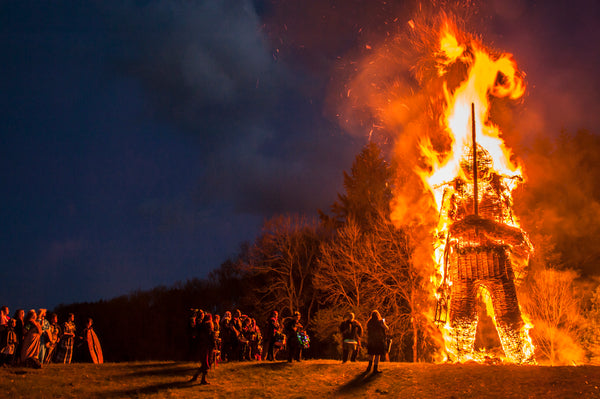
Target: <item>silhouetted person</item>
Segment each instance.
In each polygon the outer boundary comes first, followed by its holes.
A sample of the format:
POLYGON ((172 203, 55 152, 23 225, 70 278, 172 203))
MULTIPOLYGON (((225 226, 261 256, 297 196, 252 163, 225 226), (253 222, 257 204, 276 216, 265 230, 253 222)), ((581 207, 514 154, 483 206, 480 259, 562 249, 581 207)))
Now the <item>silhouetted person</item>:
POLYGON ((9 309, 7 306, 3 306, 1 307, 0 308, 0 332, 1 334, 2 330, 8 327, 8 322, 10 318, 9 313, 9 309))
POLYGON ((220 331, 220 316, 217 314, 213 314, 213 328, 215 339, 215 343, 214 358, 215 364, 221 361, 222 357, 222 341, 220 331))
POLYGON ((186 328, 188 340, 188 360, 194 360, 196 356, 197 348, 197 343, 196 336, 197 332, 196 325, 197 321, 198 309, 190 309, 190 314, 188 318, 186 328))
POLYGON ((39 320, 37 320, 40 325, 42 330, 40 340, 40 346, 38 358, 41 364, 43 364, 47 351, 48 336, 47 332, 50 326, 50 324, 46 317, 47 309, 39 309, 37 316, 39 320))
POLYGON ((381 372, 378 368, 380 357, 386 355, 386 338, 388 327, 378 311, 377 310, 373 310, 370 318, 367 323, 367 346, 369 357, 369 363, 366 372, 370 372, 372 366, 374 374, 381 372))
POLYGON ((235 354, 237 348, 237 336, 239 333, 233 325, 232 321, 231 312, 226 311, 222 319, 221 318, 220 333, 222 349, 221 355, 223 360, 231 361, 236 359, 235 354))
POLYGON ((248 340, 249 350, 249 360, 260 360, 261 358, 262 346, 261 348, 262 337, 260 329, 256 323, 256 319, 250 318, 246 328, 244 330, 244 334, 248 340))
POLYGON ((210 368, 215 341, 212 319, 211 314, 205 314, 203 322, 199 326, 197 335, 198 343, 200 367, 190 381, 196 381, 201 373, 202 376, 201 383, 204 385, 209 384, 206 379, 207 373, 210 368))
POLYGON ((93 318, 88 318, 85 328, 82 330, 81 334, 78 338, 78 352, 80 362, 91 362, 97 364, 103 363, 103 355, 100 343, 93 327, 93 318))
POLYGON ((243 356, 245 348, 247 344, 247 340, 243 336, 242 332, 243 328, 243 319, 241 311, 237 309, 233 312, 232 319, 230 326, 231 327, 232 349, 232 354, 233 360, 243 360, 243 356))
POLYGON ((292 362, 294 360, 301 361, 301 355, 302 347, 299 340, 298 333, 304 329, 300 321, 301 316, 299 312, 296 311, 293 317, 286 318, 284 322, 284 333, 286 336, 286 343, 288 351, 288 362, 292 362))
POLYGON ((48 339, 46 344, 47 348, 47 352, 44 359, 43 363, 46 364, 51 363, 61 334, 61 331, 56 313, 52 313, 49 318, 49 327, 47 331, 46 331, 48 339))
POLYGON ((75 336, 76 336, 76 327, 74 321, 75 320, 74 315, 70 313, 66 322, 64 322, 62 326, 61 335, 56 352, 55 358, 55 362, 58 363, 70 364, 72 359, 75 336))
POLYGON ((15 331, 16 323, 16 319, 13 318, 8 320, 7 325, 4 331, 0 336, 0 365, 8 364, 7 365, 12 364, 15 356, 16 349, 18 342, 17 336, 15 331))
POLYGON ((16 324, 14 329, 17 339, 17 345, 15 349, 14 357, 14 361, 17 362, 19 361, 23 340, 24 332, 24 320, 25 314, 24 309, 18 309, 12 317, 16 320, 16 324))
POLYGON ((30 310, 25 318, 24 327, 24 336, 20 354, 20 364, 31 367, 41 368, 41 363, 38 358, 39 354, 41 333, 42 333, 42 329, 37 320, 37 315, 35 310, 30 310))
POLYGON ((274 351, 276 342, 278 338, 278 334, 280 333, 280 325, 278 319, 278 311, 273 311, 268 319, 263 338, 263 352, 267 352, 263 355, 263 359, 266 359, 270 361, 274 361, 274 351))
POLYGON ((352 362, 356 361, 356 358, 358 354, 358 349, 360 345, 360 338, 362 335, 363 330, 361 324, 355 318, 354 313, 348 313, 345 320, 340 324, 339 329, 342 335, 342 347, 343 351, 342 356, 343 363, 347 362, 349 355, 352 362))

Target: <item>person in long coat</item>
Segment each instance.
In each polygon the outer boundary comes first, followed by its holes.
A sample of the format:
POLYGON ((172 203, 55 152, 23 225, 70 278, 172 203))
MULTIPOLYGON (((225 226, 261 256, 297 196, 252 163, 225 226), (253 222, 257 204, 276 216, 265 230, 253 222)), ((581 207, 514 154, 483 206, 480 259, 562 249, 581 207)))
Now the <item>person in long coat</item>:
POLYGON ((378 368, 380 357, 386 355, 386 336, 389 328, 386 324, 385 321, 377 310, 373 310, 370 318, 367 323, 367 347, 369 358, 369 363, 366 372, 370 372, 373 366, 373 373, 378 373, 382 372, 378 368))
POLYGON ((275 345, 277 337, 280 332, 280 325, 278 319, 278 312, 273 310, 267 322, 267 325, 265 329, 265 333, 263 337, 263 359, 273 361, 275 357, 275 345))
POLYGON ((301 315, 297 310, 293 316, 285 319, 284 324, 284 333, 286 336, 286 344, 288 352, 288 362, 292 362, 294 360, 301 361, 302 346, 300 344, 297 333, 303 331, 303 327, 300 321, 301 315))
POLYGON ((205 385, 209 384, 206 379, 207 373, 211 366, 212 355, 215 345, 215 339, 212 318, 211 314, 206 313, 201 324, 198 325, 197 333, 198 347, 200 367, 190 381, 196 381, 201 373, 202 375, 201 384, 205 385))
POLYGON ((24 334, 24 323, 25 313, 24 309, 17 309, 13 316, 16 321, 15 329, 14 330, 17 338, 17 342, 14 354, 14 362, 18 362, 20 359, 21 347, 22 349, 24 334))
POLYGON ((40 340, 42 332, 42 328, 38 322, 35 310, 30 310, 25 318, 24 327, 24 336, 20 354, 20 363, 28 366, 41 367, 41 363, 38 358, 40 347, 40 340))
POLYGON ((61 331, 61 336, 59 341, 58 346, 55 352, 55 362, 57 363, 70 364, 72 359, 75 336, 76 336, 76 328, 74 320, 75 320, 74 315, 70 313, 66 322, 64 322, 61 331))
POLYGON ((100 342, 94 330, 92 318, 88 318, 87 323, 85 327, 78 338, 77 348, 78 356, 78 360, 81 362, 91 362, 97 364, 103 363, 103 355, 100 342))
POLYGON ((48 331, 50 324, 46 317, 47 309, 39 309, 37 315, 38 319, 37 320, 40 325, 42 330, 40 340, 40 346, 38 359, 43 365, 46 355, 48 339, 48 331))
POLYGON ((352 362, 355 362, 357 357, 360 346, 360 341, 363 331, 362 325, 355 318, 354 313, 350 312, 347 315, 345 320, 338 326, 342 336, 342 362, 346 363, 349 357, 352 362))
POLYGON ((15 331, 16 325, 16 320, 12 317, 8 322, 7 326, 0 339, 0 366, 5 365, 11 365, 15 357, 16 348, 18 343, 18 339, 15 331))
POLYGON ((49 318, 50 325, 48 331, 47 329, 48 340, 46 344, 47 348, 47 352, 44 359, 43 364, 50 364, 54 356, 54 353, 61 335, 61 329, 58 323, 58 318, 56 313, 52 313, 49 318))

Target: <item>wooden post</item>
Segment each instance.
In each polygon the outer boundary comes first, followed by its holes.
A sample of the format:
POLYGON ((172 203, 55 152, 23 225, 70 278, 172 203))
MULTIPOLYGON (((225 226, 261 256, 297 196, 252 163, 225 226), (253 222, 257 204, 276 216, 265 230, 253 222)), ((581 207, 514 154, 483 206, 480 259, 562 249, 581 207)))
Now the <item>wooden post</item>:
POLYGON ((473 196, 474 200, 473 209, 473 214, 478 216, 478 192, 477 169, 478 166, 477 161, 477 146, 476 139, 475 116, 475 110, 474 103, 472 103, 472 141, 473 149, 472 147, 473 155, 472 167, 473 169, 473 176, 474 192, 473 196))

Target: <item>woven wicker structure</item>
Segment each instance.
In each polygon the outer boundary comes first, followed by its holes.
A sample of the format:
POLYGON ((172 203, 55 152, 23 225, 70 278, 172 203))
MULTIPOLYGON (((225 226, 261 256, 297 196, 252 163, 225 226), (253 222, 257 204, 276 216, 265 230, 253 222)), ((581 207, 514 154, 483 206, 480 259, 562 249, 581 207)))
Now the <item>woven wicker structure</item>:
POLYGON ((513 224, 510 192, 502 177, 492 171, 490 162, 482 162, 478 171, 478 207, 474 207, 473 182, 467 178, 457 178, 446 188, 440 216, 448 222, 444 262, 445 277, 449 290, 448 319, 451 341, 446 344, 457 361, 465 360, 473 353, 477 323, 477 291, 483 288, 489 292, 494 310, 494 318, 505 355, 512 360, 519 362, 527 361, 524 325, 518 304, 512 258, 516 254, 528 256, 531 246, 525 233, 513 224))

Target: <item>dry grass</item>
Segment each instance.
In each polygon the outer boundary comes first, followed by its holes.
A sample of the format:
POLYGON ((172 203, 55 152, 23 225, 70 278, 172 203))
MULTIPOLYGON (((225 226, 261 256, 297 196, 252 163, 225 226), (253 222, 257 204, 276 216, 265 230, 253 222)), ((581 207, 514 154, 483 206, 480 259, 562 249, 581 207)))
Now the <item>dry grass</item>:
POLYGON ((221 364, 209 373, 210 386, 188 382, 196 367, 194 363, 170 362, 139 362, 127 363, 52 365, 40 370, 17 368, 0 368, 0 397, 17 398, 231 398, 317 398, 346 396, 350 397, 427 398, 443 399, 464 398, 600 398, 600 366, 559 367, 464 364, 460 365, 440 364, 382 363, 383 374, 364 375, 365 362, 346 364, 329 360, 312 360, 299 363, 273 362, 249 362, 221 364))

